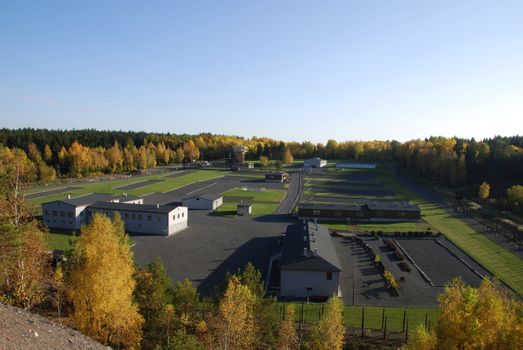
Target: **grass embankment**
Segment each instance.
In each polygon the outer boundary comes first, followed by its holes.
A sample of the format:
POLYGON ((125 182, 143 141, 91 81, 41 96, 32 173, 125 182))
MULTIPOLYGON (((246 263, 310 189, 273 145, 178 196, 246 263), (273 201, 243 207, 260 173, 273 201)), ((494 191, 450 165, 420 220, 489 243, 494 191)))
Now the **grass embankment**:
MULTIPOLYGON (((119 194, 126 193, 130 195, 141 196, 155 192, 165 192, 191 184, 196 182, 208 180, 218 177, 223 176, 225 172, 210 170, 200 170, 171 178, 167 176, 173 173, 165 173, 139 177, 132 177, 125 179, 95 182, 70 185, 76 187, 76 189, 61 193, 37 198, 28 201, 29 205, 38 206, 42 203, 54 200, 64 199, 69 195, 75 197, 92 193, 100 193, 119 194), (161 180, 161 181, 132 189, 126 190, 119 188, 123 186, 138 183, 153 179, 161 180)), ((48 246, 52 249, 63 249, 67 247, 69 239, 72 237, 72 233, 56 230, 50 230, 48 237, 48 246)), ((49 190, 42 187, 30 192, 33 193, 43 192, 49 190)))
MULTIPOLYGON (((401 332, 403 329, 403 318, 405 312, 406 321, 408 320, 409 331, 414 330, 418 324, 424 324, 426 320, 434 325, 440 312, 439 308, 435 307, 401 307, 347 306, 344 307, 344 324, 358 329, 362 324, 362 310, 364 307, 364 328, 369 329, 381 329, 383 312, 385 312, 384 316, 387 317, 387 332, 401 332)), ((325 304, 309 304, 303 303, 303 322, 310 323, 316 323, 320 318, 325 304)), ((295 318, 296 322, 300 322, 302 303, 295 303, 295 318)), ((282 308, 285 303, 280 303, 280 318, 282 315, 282 308)))
MULTIPOLYGON (((221 194, 224 196, 237 197, 245 197, 244 203, 252 202, 253 206, 251 215, 253 216, 272 215, 278 208, 285 195, 286 191, 280 190, 268 189, 264 191, 253 191, 236 188, 221 194)), ((217 215, 235 217, 237 210, 237 204, 240 200, 236 200, 224 203, 216 212, 217 215)))

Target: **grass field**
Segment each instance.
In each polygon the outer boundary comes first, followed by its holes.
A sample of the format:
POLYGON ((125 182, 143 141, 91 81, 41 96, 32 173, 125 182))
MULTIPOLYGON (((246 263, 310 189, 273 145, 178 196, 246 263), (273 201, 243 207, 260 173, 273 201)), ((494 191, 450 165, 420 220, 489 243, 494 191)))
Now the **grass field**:
MULTIPOLYGON (((272 215, 278 208, 285 195, 285 190, 278 190, 268 189, 264 191, 255 191, 243 190, 236 188, 221 194, 224 196, 245 197, 253 197, 252 202, 253 203, 252 216, 272 215)), ((228 203, 224 203, 216 212, 216 214, 226 216, 235 217, 237 208, 236 206, 237 202, 230 202, 228 203)))
MULTIPOLYGON (((101 193, 120 194, 124 192, 131 195, 142 196, 154 192, 166 192, 195 182, 207 180, 218 177, 223 176, 225 172, 212 170, 200 170, 173 178, 165 177, 172 173, 165 173, 154 175, 139 177, 132 177, 127 179, 95 182, 82 184, 75 184, 74 187, 79 187, 78 189, 49 196, 41 197, 28 201, 32 205, 38 205, 44 202, 50 201, 58 199, 63 199, 69 194, 74 197, 91 193, 101 193), (151 179, 158 179, 162 181, 133 189, 126 190, 116 188, 130 184, 142 182, 151 179)), ((41 188, 30 193, 35 193, 45 191, 45 188, 41 188)))
MULTIPOLYGON (((362 233, 374 231, 393 232, 399 231, 403 232, 414 231, 425 231, 429 228, 434 231, 433 226, 425 222, 399 222, 397 223, 383 223, 363 224, 349 225, 350 231, 356 230, 358 233, 362 233)), ((322 222, 325 224, 332 230, 347 231, 347 224, 342 222, 322 222)))
MULTIPOLYGON (((403 320, 404 312, 411 332, 419 324, 424 324, 426 319, 434 325, 440 312, 438 308, 414 307, 378 307, 346 306, 344 307, 344 323, 349 326, 359 328, 362 323, 362 310, 364 307, 364 328, 371 329, 381 329, 383 311, 387 321, 387 327, 388 331, 399 332, 403 330, 403 320)), ((309 304, 303 303, 303 322, 313 323, 317 322, 321 316, 323 308, 323 304, 309 304)), ((301 316, 302 303, 295 303, 295 320, 298 322, 301 316)), ((282 308, 284 304, 280 302, 280 316, 282 313, 282 308)))

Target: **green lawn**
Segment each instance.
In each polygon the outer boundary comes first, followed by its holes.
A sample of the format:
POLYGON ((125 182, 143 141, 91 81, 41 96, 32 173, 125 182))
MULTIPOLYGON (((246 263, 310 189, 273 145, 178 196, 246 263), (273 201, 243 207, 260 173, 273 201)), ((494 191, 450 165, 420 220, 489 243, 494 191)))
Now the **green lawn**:
MULTIPOLYGON (((286 191, 284 190, 276 190, 270 189, 263 191, 252 191, 236 188, 221 194, 224 196, 245 197, 253 197, 253 203, 252 216, 272 215, 278 208, 285 195, 286 191)), ((237 204, 236 202, 225 202, 215 213, 219 215, 234 217, 236 216, 237 204)))
MULTIPOLYGON (((414 231, 425 231, 429 226, 433 232, 435 230, 428 223, 424 222, 399 222, 397 223, 380 223, 366 224, 368 223, 360 224, 351 224, 349 227, 349 231, 354 231, 355 229, 357 233, 361 233, 373 231, 394 232, 399 231, 403 232, 414 231)), ((347 224, 343 222, 330 221, 322 222, 322 223, 327 225, 331 230, 347 231, 347 224)))
POLYGON ((253 203, 261 202, 272 203, 279 203, 283 200, 286 191, 282 190, 268 189, 264 191, 257 191, 243 190, 239 188, 236 188, 223 193, 221 194, 224 196, 232 196, 249 197, 253 197, 253 203))
MULTIPOLYGON (((409 326, 409 331, 414 330, 417 325, 425 323, 425 318, 434 325, 439 314, 439 308, 435 307, 374 307, 366 306, 364 312, 365 328, 370 329, 381 329, 383 311, 385 311, 385 317, 387 317, 387 331, 401 332, 403 328, 403 317, 405 311, 407 319, 409 326)), ((346 306, 344 308, 344 324, 353 327, 361 327, 362 319, 362 306, 346 306)), ((304 322, 313 323, 317 322, 321 316, 323 304, 308 304, 304 303, 303 308, 304 322)), ((295 320, 298 322, 301 316, 301 303, 295 303, 295 320)), ((282 311, 281 308, 284 304, 280 302, 280 315, 282 311)))
POLYGON ((50 249, 66 250, 69 246, 69 241, 75 237, 71 232, 50 229, 48 234, 47 237, 47 243, 50 249))
MULTIPOLYGON (((83 184, 78 184, 70 185, 79 188, 74 190, 54 195, 37 198, 28 202, 33 205, 38 205, 44 202, 50 201, 58 199, 63 199, 69 194, 74 197, 91 193, 107 193, 116 194, 127 193, 131 195, 142 196, 154 192, 165 192, 197 182, 223 176, 225 172, 212 170, 197 170, 197 171, 173 178, 166 177, 172 173, 164 174, 166 173, 140 177, 134 177, 126 179, 95 182, 83 184), (156 183, 130 190, 126 190, 115 188, 122 186, 145 181, 152 179, 158 179, 162 181, 156 183)), ((41 188, 32 193, 43 191, 45 189, 41 188)))

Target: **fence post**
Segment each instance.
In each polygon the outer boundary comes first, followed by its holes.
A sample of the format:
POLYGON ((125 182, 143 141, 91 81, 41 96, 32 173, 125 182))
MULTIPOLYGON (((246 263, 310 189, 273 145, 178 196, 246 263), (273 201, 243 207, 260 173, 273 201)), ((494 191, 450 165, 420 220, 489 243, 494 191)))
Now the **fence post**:
POLYGON ((405 327, 406 315, 406 310, 404 310, 403 316, 402 331, 403 332, 405 331, 405 327))
POLYGON ((405 339, 405 342, 409 341, 408 340, 408 335, 409 325, 409 321, 407 318, 406 323, 405 339))
POLYGON ((365 327, 364 319, 365 315, 364 310, 365 310, 363 306, 362 308, 362 312, 361 329, 361 337, 365 336, 364 335, 364 325, 365 327))
POLYGON ((384 327, 385 311, 384 307, 382 310, 382 316, 381 329, 383 332, 384 327))
POLYGON ((385 317, 384 324, 383 340, 384 339, 386 339, 387 327, 387 317, 385 317))

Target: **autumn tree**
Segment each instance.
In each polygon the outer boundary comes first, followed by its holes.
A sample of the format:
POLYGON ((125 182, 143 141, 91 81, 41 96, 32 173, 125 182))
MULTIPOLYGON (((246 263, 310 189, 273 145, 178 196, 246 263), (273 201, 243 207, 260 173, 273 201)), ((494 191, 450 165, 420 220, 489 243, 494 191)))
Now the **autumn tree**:
POLYGON ((292 163, 294 159, 292 155, 290 150, 288 149, 287 148, 284 154, 283 153, 283 158, 282 160, 284 164, 290 164, 292 163))
POLYGON ((313 329, 310 335, 306 345, 308 349, 327 350, 339 350, 343 349, 345 328, 343 322, 343 304, 340 298, 332 296, 327 303, 327 309, 323 317, 313 329))
POLYGON ((45 232, 41 230, 37 223, 31 216, 25 204, 23 193, 24 186, 21 175, 24 171, 24 159, 14 156, 12 166, 4 176, 0 178, 0 298, 5 302, 20 306, 26 309, 30 309, 44 300, 45 294, 45 283, 50 274, 50 258, 45 240, 45 232))
POLYGON ((133 278, 134 268, 133 256, 127 241, 123 240, 111 220, 101 214, 95 214, 90 224, 82 227, 80 237, 74 249, 72 265, 70 272, 68 284, 68 295, 73 307, 72 317, 76 326, 81 332, 107 344, 129 347, 137 347, 141 339, 141 327, 144 321, 132 297, 135 287, 135 282, 133 278))
POLYGON ((260 165, 263 168, 267 168, 269 164, 269 159, 265 156, 261 156, 259 157, 260 165))
POLYGON ((297 334, 294 319, 295 315, 295 311, 294 306, 291 304, 285 307, 285 319, 282 321, 278 331, 278 335, 277 350, 299 350, 299 338, 297 334))
POLYGON ((489 184, 485 181, 479 186, 478 197, 481 201, 483 201, 489 198, 491 189, 489 184))
POLYGON ((191 323, 195 321, 195 307, 199 299, 197 291, 189 280, 187 278, 182 281, 177 281, 174 288, 173 293, 173 303, 175 307, 179 314, 180 320, 182 324, 185 328, 191 323))
POLYGON ((469 286, 459 279, 455 279, 446 286, 444 292, 438 297, 441 311, 433 332, 429 332, 423 329, 417 330, 411 337, 405 349, 413 350, 460 349, 523 349, 523 319, 522 315, 523 307, 520 301, 512 298, 508 293, 497 284, 485 279, 477 289, 469 286))
POLYGON ((236 276, 232 276, 229 280, 227 288, 224 295, 220 301, 218 309, 218 316, 217 331, 215 335, 217 342, 222 348, 232 350, 245 350, 254 348, 256 337, 256 332, 254 320, 254 309, 255 297, 247 286, 242 285, 236 276))
POLYGON ((53 153, 51 149, 48 144, 45 144, 43 154, 43 158, 46 163, 51 163, 53 159, 53 153))
POLYGON ((522 209, 523 207, 523 186, 521 185, 515 185, 507 189, 506 193, 508 202, 510 206, 514 211, 518 211, 522 209))
POLYGON ((165 340, 164 323, 164 315, 166 306, 172 302, 172 283, 165 271, 162 261, 158 257, 155 261, 149 264, 143 269, 136 271, 135 275, 136 285, 134 292, 134 298, 139 307, 140 314, 144 317, 144 324, 142 330, 143 332, 142 349, 153 349, 158 345, 162 345, 166 344, 165 340))

